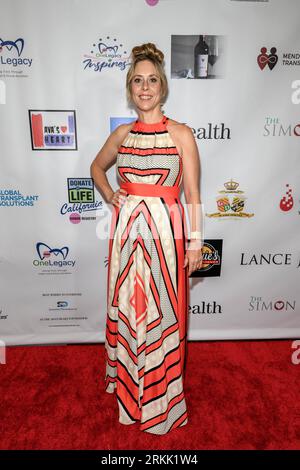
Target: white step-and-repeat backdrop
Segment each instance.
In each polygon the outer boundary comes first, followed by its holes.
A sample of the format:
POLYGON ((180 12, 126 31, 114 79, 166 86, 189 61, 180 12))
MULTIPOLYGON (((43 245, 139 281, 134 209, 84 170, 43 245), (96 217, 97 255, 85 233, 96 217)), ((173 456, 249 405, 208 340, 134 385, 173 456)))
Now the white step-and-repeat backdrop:
MULTIPOLYGON (((189 340, 272 338, 295 338, 300 336, 300 215, 300 39, 299 28, 300 4, 298 0, 247 1, 243 0, 45 0, 1 0, 0 33, 0 133, 1 159, 0 186, 0 340, 10 345, 88 342, 103 342, 105 333, 108 236, 112 212, 94 186, 90 173, 90 165, 112 130, 121 123, 136 120, 137 114, 126 102, 125 83, 132 47, 151 41, 165 53, 165 65, 171 91, 162 111, 170 118, 185 123, 193 129, 201 160, 201 195, 204 211, 204 265, 190 277, 189 340)), ((114 165, 107 173, 113 189, 119 188, 114 165)))

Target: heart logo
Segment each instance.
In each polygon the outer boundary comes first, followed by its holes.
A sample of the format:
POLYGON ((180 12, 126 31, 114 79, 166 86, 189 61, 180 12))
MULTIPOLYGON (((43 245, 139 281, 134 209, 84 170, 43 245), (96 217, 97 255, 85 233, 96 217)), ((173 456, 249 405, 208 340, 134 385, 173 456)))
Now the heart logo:
POLYGON ((276 301, 274 305, 275 310, 282 310, 284 306, 284 302, 279 300, 280 301, 276 301))
POLYGON ((61 126, 61 130, 64 134, 67 130, 67 126, 61 126))
POLYGON ((261 48, 261 52, 262 53, 257 56, 257 62, 261 70, 263 70, 267 64, 270 70, 274 68, 278 61, 278 55, 276 54, 277 50, 275 46, 270 49, 270 54, 267 54, 267 50, 266 46, 261 48))

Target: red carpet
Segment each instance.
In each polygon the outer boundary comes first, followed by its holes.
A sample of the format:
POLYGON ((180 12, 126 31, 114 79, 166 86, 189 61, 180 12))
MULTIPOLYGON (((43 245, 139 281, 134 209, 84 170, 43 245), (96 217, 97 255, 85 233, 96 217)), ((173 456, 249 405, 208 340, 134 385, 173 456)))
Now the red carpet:
POLYGON ((189 342, 187 370, 185 389, 189 418, 188 424, 180 429, 175 429, 165 436, 157 436, 139 431, 139 425, 126 426, 119 423, 116 396, 104 392, 104 345, 35 346, 7 347, 6 365, 0 365, 0 390, 1 394, 0 411, 1 434, 0 449, 172 449, 300 449, 300 366, 291 363, 292 340, 266 341, 189 342))

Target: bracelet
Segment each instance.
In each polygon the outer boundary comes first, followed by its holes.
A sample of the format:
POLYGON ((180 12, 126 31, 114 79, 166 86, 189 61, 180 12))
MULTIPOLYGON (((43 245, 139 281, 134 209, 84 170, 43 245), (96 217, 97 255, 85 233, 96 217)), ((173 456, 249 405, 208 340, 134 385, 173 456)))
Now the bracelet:
POLYGON ((197 243, 192 243, 190 242, 187 247, 187 250, 194 250, 201 249, 203 248, 203 244, 199 241, 197 239, 197 243))
POLYGON ((202 240, 194 239, 193 240, 189 240, 189 242, 188 243, 194 246, 202 246, 203 244, 202 240))
POLYGON ((190 239, 191 238, 201 239, 201 232, 199 231, 191 231, 190 235, 190 239))

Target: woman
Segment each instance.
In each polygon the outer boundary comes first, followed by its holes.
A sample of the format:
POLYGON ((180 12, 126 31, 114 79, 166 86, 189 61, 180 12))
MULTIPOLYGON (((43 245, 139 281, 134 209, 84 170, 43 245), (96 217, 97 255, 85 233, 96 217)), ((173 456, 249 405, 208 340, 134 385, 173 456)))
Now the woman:
POLYGON ((127 75, 126 89, 128 98, 136 107, 138 118, 134 123, 121 125, 113 131, 91 165, 91 173, 96 185, 106 201, 114 206, 110 235, 107 286, 107 315, 105 349, 106 353, 106 365, 105 388, 108 393, 116 392, 119 414, 119 423, 130 424, 140 421, 140 430, 155 434, 164 434, 187 423, 187 410, 183 387, 186 353, 189 275, 202 265, 200 222, 199 168, 200 161, 196 143, 191 128, 165 117, 160 110, 161 103, 166 97, 168 89, 167 80, 162 66, 164 55, 154 44, 148 43, 133 48, 131 65, 127 75), (189 245, 187 242, 185 212, 178 196, 182 181, 191 219, 191 233, 189 245), (116 161, 117 174, 121 181, 120 188, 114 191, 107 180, 106 172, 116 161))

